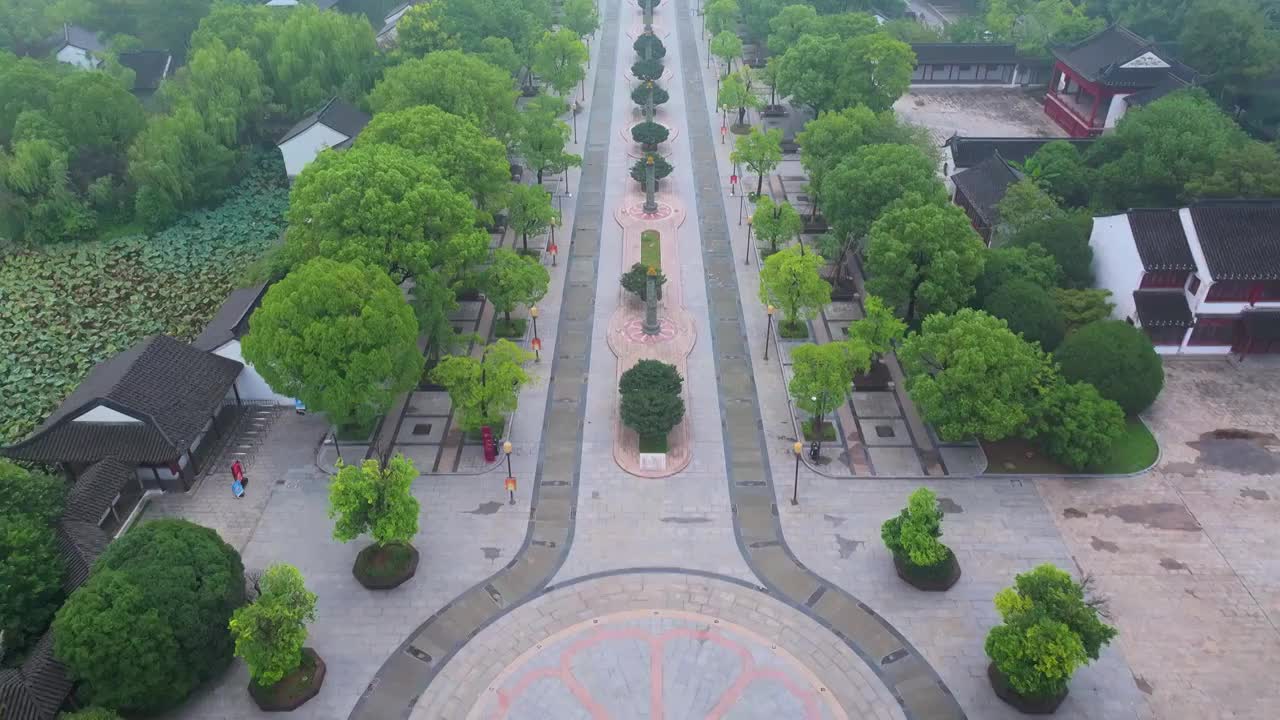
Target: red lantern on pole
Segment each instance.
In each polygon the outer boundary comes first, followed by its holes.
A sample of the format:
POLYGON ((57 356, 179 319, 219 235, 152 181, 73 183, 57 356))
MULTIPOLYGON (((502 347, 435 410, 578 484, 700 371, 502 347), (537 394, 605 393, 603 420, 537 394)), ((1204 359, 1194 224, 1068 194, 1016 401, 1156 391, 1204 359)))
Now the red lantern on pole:
POLYGON ((505 488, 509 494, 509 504, 514 505, 515 501, 513 496, 517 486, 517 482, 515 477, 509 476, 505 480, 505 488))
POLYGON ((555 267, 558 251, 558 245, 553 242, 548 246, 548 251, 552 258, 552 263, 555 267))
POLYGON ((535 353, 535 361, 540 361, 540 352, 542 345, 540 338, 534 337, 531 341, 531 345, 535 353))

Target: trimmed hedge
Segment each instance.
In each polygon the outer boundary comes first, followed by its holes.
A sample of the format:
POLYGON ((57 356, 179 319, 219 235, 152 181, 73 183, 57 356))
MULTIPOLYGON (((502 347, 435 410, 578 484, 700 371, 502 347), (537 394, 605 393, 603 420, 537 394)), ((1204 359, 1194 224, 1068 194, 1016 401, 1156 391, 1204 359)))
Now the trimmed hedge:
POLYGON ((646 81, 650 80, 657 81, 663 75, 664 67, 661 61, 657 60, 642 60, 635 61, 631 67, 632 74, 641 81, 646 81))
POLYGON ((633 140, 644 145, 656 145, 666 141, 669 136, 669 131, 667 127, 658 123, 645 121, 633 126, 631 132, 633 140))
POLYGON ((633 48, 639 57, 643 58, 647 48, 650 53, 650 59, 662 59, 665 55, 665 46, 657 36, 651 33, 644 33, 633 43, 633 48))
MULTIPOLYGON (((630 93, 634 103, 642 107, 648 99, 648 90, 643 83, 630 93)), ((669 93, 655 82, 653 90, 653 102, 655 107, 666 103, 669 99, 669 93)))

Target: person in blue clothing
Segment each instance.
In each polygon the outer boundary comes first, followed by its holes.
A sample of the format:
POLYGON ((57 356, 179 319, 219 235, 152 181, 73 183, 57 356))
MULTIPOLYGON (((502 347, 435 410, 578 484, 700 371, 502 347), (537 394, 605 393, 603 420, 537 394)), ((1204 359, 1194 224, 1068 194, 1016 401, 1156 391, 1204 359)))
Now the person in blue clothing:
POLYGON ((244 486, 240 480, 237 479, 232 482, 231 488, 234 496, 238 499, 243 497, 245 492, 244 486))

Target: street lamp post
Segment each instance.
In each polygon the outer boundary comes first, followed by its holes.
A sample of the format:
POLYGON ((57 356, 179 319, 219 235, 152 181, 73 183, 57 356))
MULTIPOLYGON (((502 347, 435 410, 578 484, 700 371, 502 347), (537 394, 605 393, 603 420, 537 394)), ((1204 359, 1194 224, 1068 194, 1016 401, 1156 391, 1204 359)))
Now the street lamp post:
POLYGON ((803 450, 803 443, 798 440, 791 446, 795 457, 795 474, 793 482, 793 495, 791 501, 791 505, 798 505, 798 477, 801 458, 801 454, 803 450))
POLYGON ((540 349, 541 345, 537 328, 537 319, 540 313, 539 309, 535 304, 529 308, 529 312, 533 328, 533 338, 532 343, 535 353, 535 362, 540 362, 540 349))
POLYGON ((769 349, 772 327, 772 321, 776 308, 770 303, 767 307, 767 325, 765 343, 764 360, 768 361, 769 353, 769 349))
POLYGON ((744 265, 750 264, 750 250, 753 226, 753 215, 749 214, 747 217, 748 233, 746 243, 746 255, 744 258, 744 265))
POLYGON ((508 440, 503 443, 502 449, 506 457, 508 472, 508 477, 513 477, 511 461, 511 455, 513 448, 512 443, 508 440))

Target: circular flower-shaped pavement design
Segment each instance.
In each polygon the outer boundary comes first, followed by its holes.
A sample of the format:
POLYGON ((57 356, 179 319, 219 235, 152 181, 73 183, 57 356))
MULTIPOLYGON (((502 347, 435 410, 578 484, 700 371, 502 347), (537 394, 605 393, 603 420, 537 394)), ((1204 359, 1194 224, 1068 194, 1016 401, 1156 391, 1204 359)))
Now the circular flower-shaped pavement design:
POLYGON ((644 332, 644 319, 636 319, 629 322, 623 327, 623 333, 630 342, 644 344, 651 344, 669 341, 675 337, 676 331, 675 324, 665 317, 659 317, 659 332, 655 335, 650 335, 644 332))
POLYGON ((748 629, 717 618, 683 611, 656 610, 619 612, 580 623, 557 633, 519 657, 492 682, 468 718, 535 720, 582 718, 645 718, 652 720, 702 718, 847 720, 847 715, 814 674, 788 653, 748 629))
POLYGON ((627 217, 632 219, 641 220, 652 221, 665 219, 671 216, 673 212, 672 206, 663 202, 657 202, 657 210, 653 213, 646 213, 644 210, 644 204, 642 200, 641 202, 625 207, 622 212, 627 217))

